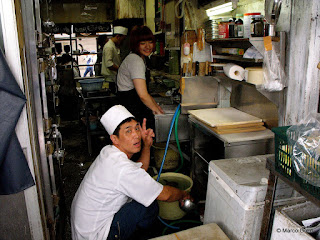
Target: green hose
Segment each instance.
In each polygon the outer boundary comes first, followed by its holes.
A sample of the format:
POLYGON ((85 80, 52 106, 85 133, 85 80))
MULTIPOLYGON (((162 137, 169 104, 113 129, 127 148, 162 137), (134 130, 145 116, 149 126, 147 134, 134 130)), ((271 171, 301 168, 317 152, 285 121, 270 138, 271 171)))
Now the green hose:
MULTIPOLYGON (((169 224, 170 226, 174 225, 178 223, 194 223, 198 225, 202 225, 203 223, 201 221, 191 220, 180 220, 173 222, 169 224)), ((165 227, 163 231, 162 230, 162 235, 166 235, 165 234, 169 227, 165 227)))
POLYGON ((175 170, 176 173, 180 171, 183 166, 184 162, 184 160, 181 149, 178 136, 178 122, 181 110, 179 108, 179 110, 176 117, 175 122, 175 138, 177 145, 178 150, 180 155, 181 161, 181 163, 177 170, 175 170))

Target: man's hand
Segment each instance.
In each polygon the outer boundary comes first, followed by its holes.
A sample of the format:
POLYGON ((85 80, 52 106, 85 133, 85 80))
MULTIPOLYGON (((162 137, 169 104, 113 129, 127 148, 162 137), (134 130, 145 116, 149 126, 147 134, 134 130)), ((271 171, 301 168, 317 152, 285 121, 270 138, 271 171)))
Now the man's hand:
POLYGON ((140 126, 141 133, 141 137, 143 141, 145 147, 149 147, 150 148, 152 146, 153 142, 153 137, 155 137, 155 135, 153 129, 146 129, 146 121, 147 121, 145 117, 143 120, 142 127, 140 126))

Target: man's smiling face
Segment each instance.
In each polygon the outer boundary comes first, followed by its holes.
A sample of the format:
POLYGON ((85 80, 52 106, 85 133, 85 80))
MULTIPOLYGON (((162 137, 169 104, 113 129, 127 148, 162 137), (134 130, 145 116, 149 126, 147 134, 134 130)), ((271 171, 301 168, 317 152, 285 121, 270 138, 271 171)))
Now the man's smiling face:
POLYGON ((119 133, 119 137, 115 135, 112 135, 112 139, 113 143, 116 147, 127 155, 129 159, 131 158, 133 154, 139 152, 141 149, 141 133, 140 124, 135 120, 133 119, 129 122, 127 122, 121 125, 120 128, 119 133))

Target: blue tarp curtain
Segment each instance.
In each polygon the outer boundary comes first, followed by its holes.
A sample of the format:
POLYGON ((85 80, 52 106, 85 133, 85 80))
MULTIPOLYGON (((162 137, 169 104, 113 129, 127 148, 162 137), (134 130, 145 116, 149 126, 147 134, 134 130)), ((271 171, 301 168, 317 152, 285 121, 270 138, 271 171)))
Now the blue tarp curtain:
POLYGON ((7 63, 2 51, 0 49, 0 194, 4 195, 17 193, 26 189, 34 185, 34 181, 24 154, 16 134, 15 129, 18 120, 25 103, 26 99, 23 93, 19 87, 7 63))

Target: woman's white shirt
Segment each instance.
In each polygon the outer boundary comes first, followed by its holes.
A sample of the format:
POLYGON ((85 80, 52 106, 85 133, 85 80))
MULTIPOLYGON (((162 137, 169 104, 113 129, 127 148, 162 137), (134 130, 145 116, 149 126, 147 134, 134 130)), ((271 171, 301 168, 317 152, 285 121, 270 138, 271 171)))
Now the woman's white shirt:
POLYGON ((130 53, 124 60, 120 66, 117 77, 117 83, 118 91, 128 91, 134 89, 134 86, 133 79, 146 79, 145 73, 146 71, 146 66, 144 60, 138 55, 134 53, 130 53))

